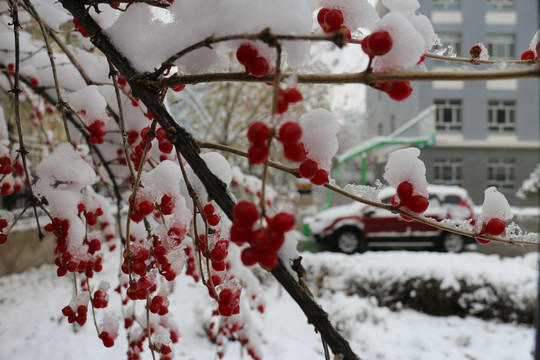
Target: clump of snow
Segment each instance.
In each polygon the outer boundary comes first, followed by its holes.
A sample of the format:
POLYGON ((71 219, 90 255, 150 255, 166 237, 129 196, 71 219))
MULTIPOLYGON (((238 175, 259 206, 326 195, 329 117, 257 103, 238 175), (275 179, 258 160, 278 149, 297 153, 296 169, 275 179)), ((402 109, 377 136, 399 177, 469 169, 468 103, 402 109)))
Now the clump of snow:
POLYGON ((353 32, 359 28, 371 28, 379 20, 379 16, 372 4, 365 0, 321 0, 319 5, 323 8, 338 9, 342 11, 344 19, 343 25, 353 32))
POLYGON ((537 31, 534 35, 530 43, 529 44, 529 49, 535 52, 536 56, 538 56, 538 53, 536 52, 536 48, 540 39, 540 30, 537 30, 537 31))
POLYGON ((83 112, 88 119, 96 119, 104 116, 107 103, 96 85, 91 85, 71 93, 66 97, 72 109, 77 112, 83 112))
POLYGON ((494 187, 491 187, 485 190, 485 196, 484 201, 482 207, 482 211, 479 216, 475 225, 475 230, 480 231, 483 224, 494 218, 497 218, 503 220, 507 220, 512 219, 513 215, 512 210, 505 196, 501 193, 494 187))
POLYGON ((307 157, 317 162, 319 167, 328 170, 330 167, 332 158, 337 152, 339 145, 336 134, 339 130, 339 124, 332 114, 328 110, 322 109, 315 109, 300 117, 299 122, 302 128, 302 136, 301 140, 307 153, 307 157))
POLYGON ((374 63, 374 69, 378 71, 391 70, 402 70, 415 65, 423 54, 425 50, 425 42, 424 38, 407 18, 405 15, 397 12, 390 12, 383 17, 373 28, 373 32, 380 31, 387 31, 391 35, 393 42, 391 50, 385 55, 376 57, 374 63))
POLYGON ((396 188, 402 181, 409 181, 414 186, 414 194, 421 195, 427 197, 428 195, 425 164, 419 159, 420 151, 418 148, 411 147, 394 151, 389 156, 383 177, 392 187, 396 188))

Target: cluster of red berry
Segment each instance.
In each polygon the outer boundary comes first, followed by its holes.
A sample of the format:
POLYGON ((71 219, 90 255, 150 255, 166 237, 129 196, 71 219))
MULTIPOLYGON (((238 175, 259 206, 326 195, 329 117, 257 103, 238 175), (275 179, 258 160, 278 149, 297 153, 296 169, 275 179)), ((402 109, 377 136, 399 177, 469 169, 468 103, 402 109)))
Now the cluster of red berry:
MULTIPOLYGON (((402 181, 398 186, 396 190, 396 194, 392 198, 391 203, 400 207, 414 214, 419 215, 425 212, 429 205, 428 199, 421 195, 413 195, 414 191, 414 187, 412 183, 408 181, 402 181)), ((403 219, 407 221, 413 221, 413 219, 404 215, 400 214, 403 219)))
POLYGON ((62 314, 67 317, 70 324, 76 322, 80 325, 84 325, 87 319, 89 296, 88 290, 81 292, 72 299, 69 304, 62 309, 62 314))
POLYGON ((172 152, 173 148, 173 144, 168 140, 165 132, 163 128, 161 127, 156 130, 156 135, 159 143, 158 147, 161 152, 165 154, 169 154, 172 152))
POLYGON ((328 172, 324 169, 319 169, 317 162, 308 158, 302 162, 299 167, 299 173, 302 178, 308 179, 315 185, 321 186, 329 182, 329 177, 328 172))
POLYGON ((258 121, 251 124, 248 129, 247 133, 247 137, 250 142, 250 146, 248 149, 248 161, 252 164, 260 164, 264 163, 268 159, 269 153, 269 141, 271 136, 271 132, 267 125, 260 121, 258 121))
POLYGON ((103 142, 103 137, 105 136, 107 127, 104 121, 100 119, 97 119, 94 121, 88 126, 88 130, 90 134, 88 142, 93 145, 100 144, 104 143, 103 142))
POLYGON ((114 340, 116 339, 117 335, 115 336, 106 331, 101 331, 103 332, 99 333, 99 337, 102 341, 105 347, 110 347, 114 346, 114 340))
POLYGON ((105 308, 108 306, 108 302, 109 298, 107 294, 107 290, 109 286, 108 283, 102 282, 101 283, 99 287, 96 291, 95 291, 91 300, 92 304, 94 308, 105 308))
MULTIPOLYGON (((124 250, 123 257, 124 260, 121 267, 122 271, 126 274, 129 274, 130 271, 138 275, 142 276, 146 274, 148 265, 147 262, 150 257, 150 251, 144 246, 138 243, 132 243, 129 250, 124 250)), ((135 237, 130 236, 130 243, 135 237)))
POLYGON ((152 213, 154 209, 154 203, 140 196, 135 198, 135 200, 129 199, 132 204, 132 211, 130 217, 131 220, 137 223, 142 221, 144 218, 152 213))
POLYGON ((250 43, 242 43, 238 48, 236 52, 236 56, 238 61, 245 67, 245 72, 252 75, 256 77, 262 77, 266 75, 270 72, 270 66, 267 61, 264 57, 259 55, 258 49, 250 43))
POLYGON ((206 220, 210 226, 217 226, 219 223, 221 219, 215 212, 215 208, 212 204, 208 204, 203 207, 204 216, 206 220))
POLYGON ((346 40, 349 41, 351 40, 351 33, 349 29, 344 25, 344 19, 343 12, 338 9, 322 8, 317 15, 317 20, 322 29, 326 33, 333 33, 337 31, 342 31, 345 35, 346 40))
POLYGON ((152 299, 149 306, 149 311, 155 314, 162 316, 166 315, 168 312, 169 301, 166 296, 159 295, 155 295, 152 299))
POLYGON ((11 160, 9 156, 7 155, 0 157, 0 174, 5 175, 11 174, 13 170, 11 166, 11 160))
POLYGON ((296 103, 302 101, 303 97, 300 91, 296 87, 291 87, 293 88, 279 89, 278 93, 277 110, 276 110, 278 114, 282 114, 287 111, 290 103, 296 103))
POLYGON ((395 82, 386 82, 376 83, 374 86, 375 88, 388 94, 393 100, 398 101, 402 101, 406 99, 411 95, 412 91, 412 87, 409 81, 399 81, 395 82))
POLYGON ((302 136, 302 129, 300 125, 296 122, 292 121, 288 121, 283 123, 279 129, 278 134, 277 140, 282 143, 283 147, 283 151, 286 158, 290 161, 295 162, 299 162, 305 159, 305 151, 302 143, 300 140, 302 136))
POLYGON ((240 302, 241 287, 234 287, 230 288, 225 286, 220 292, 217 299, 218 303, 218 311, 220 315, 225 316, 229 316, 240 313, 239 301, 240 302))
POLYGON ((230 235, 231 241, 240 246, 247 242, 251 245, 243 249, 241 255, 242 262, 247 266, 251 266, 257 263, 267 270, 271 270, 276 266, 278 261, 276 252, 281 248, 285 240, 285 233, 293 229, 295 223, 293 215, 283 212, 279 213, 272 218, 267 219, 268 227, 253 228, 259 217, 258 207, 253 203, 246 200, 242 200, 236 204, 233 210, 233 218, 234 220, 230 235))
MULTIPOLYGON (((479 235, 485 234, 486 235, 497 236, 501 235, 505 232, 506 228, 506 224, 503 219, 497 218, 493 218, 486 222, 482 224, 482 229, 479 235)), ((484 245, 489 243, 492 241, 479 238, 476 238, 477 242, 484 245)))
MULTIPOLYGON (((68 234, 70 226, 69 220, 56 217, 48 224, 44 228, 46 231, 51 232, 55 235, 57 244, 55 250, 56 257, 54 263, 58 266, 57 275, 61 277, 67 274, 67 272, 73 272, 84 273, 88 277, 92 277, 94 272, 100 272, 102 269, 103 258, 101 254, 96 254, 90 253, 90 247, 86 239, 84 249, 88 252, 87 256, 80 256, 76 258, 68 250, 68 234)), ((92 246, 95 248, 95 244, 92 246)))
POLYGON ((6 243, 7 241, 7 233, 9 229, 8 227, 9 223, 7 219, 0 219, 0 245, 6 243))

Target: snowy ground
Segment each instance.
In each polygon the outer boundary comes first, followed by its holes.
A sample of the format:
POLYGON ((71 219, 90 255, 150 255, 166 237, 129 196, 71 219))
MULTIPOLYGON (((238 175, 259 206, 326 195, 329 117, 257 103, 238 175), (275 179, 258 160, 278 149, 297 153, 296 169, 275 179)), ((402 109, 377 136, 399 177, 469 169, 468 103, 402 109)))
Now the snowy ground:
MULTIPOLYGON (((410 310, 392 312, 386 308, 378 307, 370 300, 346 295, 342 292, 326 292, 319 300, 341 332, 350 340, 352 348, 364 359, 415 359, 422 360, 453 359, 485 359, 496 360, 532 359, 534 331, 531 327, 494 321, 482 321, 475 318, 433 317, 410 310)), ((126 342, 123 332, 112 349, 106 349, 97 337, 90 319, 83 328, 73 328, 59 312, 72 296, 72 285, 68 278, 56 278, 54 266, 47 265, 19 274, 0 277, 0 360, 57 359, 115 360, 125 358, 126 342)), ((261 348, 265 359, 296 359, 301 360, 324 359, 320 338, 313 331, 298 308, 272 280, 266 287, 265 297, 267 302, 265 316, 256 319, 255 326, 263 331, 261 348)), ((212 306, 205 288, 182 276, 176 283, 170 311, 174 314, 181 332, 180 340, 174 349, 177 359, 215 359, 216 346, 208 341, 199 322, 200 318, 209 319, 212 306)), ((495 257, 476 254, 461 254, 463 263, 486 257, 484 273, 497 273, 505 265, 504 261, 497 261, 495 257)), ((395 269, 400 262, 405 267, 410 266, 408 252, 387 252, 375 254, 381 263, 391 263, 395 269)), ((431 264, 444 262, 444 257, 440 254, 414 252, 415 263, 431 264), (437 261, 433 261, 433 255, 438 256, 437 261)), ((237 343, 230 343, 225 359, 248 359, 247 355, 242 356, 237 343)), ((339 255, 323 254, 309 255, 309 262, 316 256, 326 263, 340 260, 339 255)), ((514 258, 517 263, 523 261, 523 269, 531 268, 531 255, 522 259, 514 258)), ((119 299, 111 297, 111 309, 119 313, 119 299)), ((373 257, 373 252, 358 256, 359 261, 373 257)), ((104 270, 111 277, 116 269, 109 267, 104 270)), ((145 353, 144 359, 151 359, 150 353, 145 353)), ((520 282, 520 274, 516 274, 516 282, 520 282)), ((525 278, 530 280, 530 274, 524 274, 525 278)))

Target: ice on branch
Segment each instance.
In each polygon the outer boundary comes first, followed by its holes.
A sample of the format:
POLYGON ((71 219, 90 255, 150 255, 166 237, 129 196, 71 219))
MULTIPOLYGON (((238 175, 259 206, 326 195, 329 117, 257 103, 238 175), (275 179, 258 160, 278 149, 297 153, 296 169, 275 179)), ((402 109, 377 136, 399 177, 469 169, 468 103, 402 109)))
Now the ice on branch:
POLYGON ((389 156, 383 177, 389 184, 395 188, 397 188, 402 182, 407 181, 413 185, 415 195, 428 196, 425 164, 419 159, 420 151, 418 148, 411 147, 394 151, 389 156))

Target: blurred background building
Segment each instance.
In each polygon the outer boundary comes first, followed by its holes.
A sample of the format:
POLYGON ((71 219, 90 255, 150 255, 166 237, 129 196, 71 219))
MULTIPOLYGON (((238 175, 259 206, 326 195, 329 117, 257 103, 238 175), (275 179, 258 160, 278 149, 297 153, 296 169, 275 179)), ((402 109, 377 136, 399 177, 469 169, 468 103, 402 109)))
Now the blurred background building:
MULTIPOLYGON (((539 124, 539 83, 537 79, 513 79, 491 81, 448 81, 414 82, 412 97, 402 102, 392 101, 385 93, 371 89, 367 89, 367 102, 366 119, 374 130, 374 135, 388 135, 427 108, 434 105, 434 133, 436 140, 434 145, 422 149, 421 159, 426 163, 428 183, 458 185, 467 188, 475 204, 482 204, 485 188, 495 185, 514 206, 538 206, 538 195, 524 199, 516 197, 517 190, 540 161, 539 124)), ((469 57, 469 49, 477 43, 484 43, 492 59, 519 59, 522 52, 529 48, 529 44, 538 28, 538 0, 420 0, 421 7, 419 12, 429 17, 443 44, 458 56, 469 57)), ((424 64, 431 70, 461 71, 486 70, 490 65, 473 65, 429 59, 424 64)), ((370 154, 374 164, 369 171, 381 179, 389 149, 370 154)), ((413 136, 421 135, 418 128, 411 128, 406 135, 413 136)), ((495 67, 508 68, 512 66, 503 62, 495 67)))

